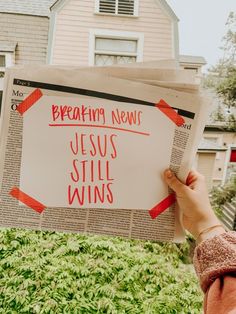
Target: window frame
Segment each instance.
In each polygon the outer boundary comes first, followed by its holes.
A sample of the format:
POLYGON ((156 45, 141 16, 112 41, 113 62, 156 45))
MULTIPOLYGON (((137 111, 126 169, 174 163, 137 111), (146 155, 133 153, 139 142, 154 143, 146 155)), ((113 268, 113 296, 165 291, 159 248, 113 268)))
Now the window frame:
MULTIPOLYGON (((94 66, 95 64, 95 54, 100 52, 100 54, 108 54, 101 50, 100 51, 95 49, 96 37, 101 38, 126 40, 137 41, 137 52, 135 53, 125 53, 124 56, 136 56, 136 62, 142 62, 143 60, 144 35, 143 33, 122 31, 122 32, 118 31, 99 29, 92 29, 89 33, 89 66, 94 66)), ((116 52, 109 51, 109 56, 110 55, 121 55, 122 52, 120 53, 116 51, 116 52)))
POLYGON ((5 56, 5 67, 0 67, 0 71, 3 72, 5 72, 5 69, 8 67, 13 65, 13 53, 8 52, 0 51, 0 56, 5 56))
POLYGON ((119 14, 118 11, 118 1, 120 0, 115 0, 116 2, 116 12, 114 13, 110 13, 100 12, 99 9, 100 1, 102 0, 95 0, 95 14, 98 15, 106 15, 110 16, 125 17, 129 17, 127 18, 134 17, 138 17, 139 15, 139 0, 134 0, 134 11, 132 15, 124 14, 119 14))
POLYGON ((199 67, 189 66, 184 66, 184 70, 189 71, 195 71, 197 75, 198 74, 199 74, 200 67, 199 69, 199 67))
MULTIPOLYGON (((1 51, 0 50, 0 54, 1 56, 5 56, 5 67, 0 67, 0 72, 4 72, 5 73, 7 67, 12 66, 14 63, 14 54, 9 52, 1 51)), ((2 92, 3 88, 3 81, 4 77, 0 77, 0 89, 2 92)))

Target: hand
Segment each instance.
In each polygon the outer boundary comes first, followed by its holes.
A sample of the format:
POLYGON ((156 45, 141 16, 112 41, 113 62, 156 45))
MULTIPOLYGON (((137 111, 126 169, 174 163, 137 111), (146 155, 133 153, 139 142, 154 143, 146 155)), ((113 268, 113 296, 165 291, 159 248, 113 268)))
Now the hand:
MULTIPOLYGON (((164 173, 164 178, 169 187, 176 193, 177 202, 180 208, 183 212, 183 222, 184 228, 188 230, 194 237, 198 237, 198 236, 202 231, 212 227, 220 224, 216 216, 211 207, 205 182, 204 177, 196 171, 190 171, 186 181, 186 185, 181 182, 175 175, 172 171, 166 170, 164 173)), ((211 229, 207 234, 203 233, 200 240, 206 239, 208 235, 209 236, 225 232, 223 227, 218 227, 211 229)))

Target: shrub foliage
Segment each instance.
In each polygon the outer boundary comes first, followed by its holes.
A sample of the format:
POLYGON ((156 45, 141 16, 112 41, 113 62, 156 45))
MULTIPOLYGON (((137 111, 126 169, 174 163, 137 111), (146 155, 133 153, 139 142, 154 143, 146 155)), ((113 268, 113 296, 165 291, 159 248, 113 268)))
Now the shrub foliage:
POLYGON ((180 313, 201 313, 202 301, 202 296, 196 276, 191 265, 184 264, 187 249, 186 245, 164 244, 98 236, 33 231, 14 229, 1 229, 0 234, 0 313, 8 314, 29 313, 52 313, 79 314, 100 313, 123 314, 180 313))
POLYGON ((225 203, 233 201, 231 200, 235 198, 236 198, 236 177, 232 177, 232 179, 227 182, 223 187, 214 187, 211 192, 211 203, 217 215, 220 217, 222 216, 222 207, 225 203))

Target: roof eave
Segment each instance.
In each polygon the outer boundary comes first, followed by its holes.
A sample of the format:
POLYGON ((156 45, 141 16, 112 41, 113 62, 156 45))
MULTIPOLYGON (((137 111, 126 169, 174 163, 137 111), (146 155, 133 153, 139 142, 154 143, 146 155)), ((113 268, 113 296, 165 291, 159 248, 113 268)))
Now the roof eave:
POLYGON ((224 148, 226 149, 223 148, 215 149, 199 148, 198 147, 198 152, 204 152, 208 153, 206 152, 212 153, 221 151, 225 151, 228 149, 224 148))
POLYGON ((181 64, 192 65, 192 64, 202 66, 208 64, 205 62, 199 62, 195 61, 197 62, 192 62, 180 61, 181 64))
POLYGON ((50 9, 51 12, 52 10, 56 9, 56 8, 59 4, 59 7, 61 3, 65 2, 65 0, 57 0, 50 6, 49 10, 50 9))
MULTIPOLYGON (((164 0, 156 0, 161 6, 165 11, 172 19, 173 20, 177 22, 179 21, 179 19, 174 12, 167 2, 164 0)), ((56 8, 57 5, 61 5, 59 4, 62 3, 66 0, 56 0, 53 5, 51 5, 50 9, 51 11, 56 8)))
POLYGON ((50 17, 48 13, 48 15, 42 14, 36 14, 28 13, 24 12, 24 13, 19 12, 7 11, 0 11, 1 14, 8 14, 19 15, 28 16, 32 16, 44 18, 48 18, 50 17))
POLYGON ((227 129, 227 125, 222 126, 212 125, 206 125, 204 129, 204 131, 208 131, 211 132, 209 131, 216 132, 223 132, 234 133, 234 131, 229 129, 228 127, 227 129))
POLYGON ((170 16, 173 21, 178 22, 179 22, 179 18, 177 17, 175 13, 166 1, 167 0, 156 0, 161 6, 166 13, 170 16))

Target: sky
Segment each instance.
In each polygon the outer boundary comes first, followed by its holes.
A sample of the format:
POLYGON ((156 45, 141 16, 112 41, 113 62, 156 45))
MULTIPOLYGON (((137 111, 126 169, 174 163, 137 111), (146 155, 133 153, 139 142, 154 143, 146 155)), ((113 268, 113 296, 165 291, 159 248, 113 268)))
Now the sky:
POLYGON ((226 28, 225 24, 230 11, 236 12, 236 0, 166 0, 179 19, 179 32, 180 54, 195 55, 203 56, 206 60, 207 64, 204 70, 217 63, 217 60, 223 56, 223 51, 218 47, 222 46, 222 38, 226 32, 226 28))

